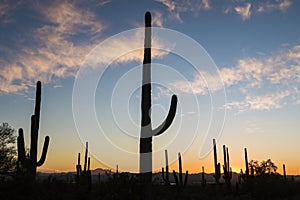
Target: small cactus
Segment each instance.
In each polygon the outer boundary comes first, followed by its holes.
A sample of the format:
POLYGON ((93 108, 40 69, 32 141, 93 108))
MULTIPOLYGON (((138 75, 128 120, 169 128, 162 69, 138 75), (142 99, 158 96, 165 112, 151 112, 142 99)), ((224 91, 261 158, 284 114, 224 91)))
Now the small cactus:
POLYGON ((78 153, 78 161, 76 167, 76 182, 81 185, 87 185, 89 191, 91 188, 91 178, 90 161, 90 157, 88 157, 88 142, 86 142, 86 147, 84 163, 84 169, 82 170, 80 162, 80 153, 78 153))
POLYGON ((205 175, 204 166, 202 166, 202 177, 201 175, 202 179, 201 184, 203 188, 206 186, 206 182, 205 175))
POLYGON ((186 172, 184 182, 183 181, 182 166, 181 154, 179 153, 178 153, 179 169, 179 175, 178 173, 179 179, 178 178, 176 174, 175 170, 173 170, 173 174, 176 184, 176 185, 178 188, 178 190, 180 190, 184 188, 186 186, 188 178, 188 169, 186 172))
POLYGON ((286 171, 285 164, 283 164, 283 170, 284 180, 286 180, 286 171))
POLYGON ((37 167, 41 166, 44 164, 46 157, 50 138, 47 135, 45 138, 42 154, 39 161, 37 161, 37 153, 38 143, 37 145, 40 117, 41 94, 41 83, 42 82, 38 81, 36 87, 36 93, 35 108, 34 113, 31 117, 31 139, 30 150, 29 154, 26 155, 25 151, 25 147, 23 130, 21 127, 18 132, 17 143, 18 156, 17 169, 17 173, 19 177, 24 178, 27 180, 31 181, 35 181, 36 175, 36 171, 37 167))
POLYGON ((232 171, 232 170, 230 166, 230 161, 229 157, 228 146, 227 148, 224 144, 223 146, 224 162, 223 168, 224 172, 223 178, 224 178, 226 185, 227 183, 227 185, 229 189, 231 185, 232 171))
POLYGON ((165 185, 170 185, 169 176, 169 170, 168 161, 168 157, 167 150, 165 150, 165 154, 166 166, 165 165, 166 172, 164 172, 164 167, 162 167, 162 178, 164 182, 165 185))
POLYGON ((247 148, 244 148, 245 158, 245 164, 246 168, 245 173, 247 179, 249 176, 249 166, 248 159, 247 148))
POLYGON ((216 142, 214 138, 213 140, 213 144, 214 158, 214 162, 215 172, 214 177, 217 185, 218 183, 219 185, 219 180, 221 177, 221 166, 219 162, 218 164, 217 157, 217 153, 216 142))

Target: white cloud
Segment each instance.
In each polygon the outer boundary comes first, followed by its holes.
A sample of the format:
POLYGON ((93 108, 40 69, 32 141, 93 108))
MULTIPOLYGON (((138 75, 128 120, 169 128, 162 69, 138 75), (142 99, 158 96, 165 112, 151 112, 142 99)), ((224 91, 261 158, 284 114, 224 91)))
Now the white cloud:
POLYGON ((171 87, 176 91, 178 91, 182 93, 187 93, 205 95, 211 92, 214 92, 219 90, 223 88, 223 83, 221 79, 221 77, 216 74, 211 74, 207 72, 203 71, 199 71, 201 72, 196 73, 194 77, 193 81, 190 82, 185 80, 179 81, 177 81, 173 83, 171 83, 171 87))
POLYGON ((299 86, 300 80, 300 45, 295 45, 287 48, 275 54, 270 55, 266 55, 260 58, 246 58, 238 60, 234 66, 230 67, 223 67, 219 69, 219 77, 217 74, 213 75, 206 74, 202 72, 197 73, 192 81, 186 81, 178 80, 171 84, 171 87, 176 91, 183 93, 199 94, 204 95, 222 89, 223 83, 227 91, 239 92, 244 99, 237 101, 233 100, 224 106, 228 109, 237 109, 239 112, 247 110, 265 110, 279 108, 283 106, 285 102, 281 101, 285 98, 289 99, 287 101, 297 104, 300 98, 299 86))
POLYGON ((153 25, 157 25, 159 27, 163 27, 163 18, 162 13, 158 11, 154 11, 154 15, 152 21, 153 25))
POLYGON ((239 113, 248 110, 268 110, 272 109, 281 108, 285 103, 283 100, 284 98, 289 96, 290 95, 290 91, 285 91, 277 93, 266 94, 259 96, 253 96, 247 95, 243 101, 236 101, 225 104, 225 108, 230 110, 235 109, 237 109, 239 113))
POLYGON ((247 3, 243 6, 239 6, 235 7, 235 10, 237 14, 241 15, 243 20, 246 20, 250 18, 251 14, 251 3, 247 3))
POLYGON ((81 43, 77 44, 72 41, 72 37, 79 33, 84 33, 88 35, 93 35, 102 31, 105 27, 99 21, 93 13, 87 10, 78 8, 75 4, 71 4, 70 2, 65 1, 58 3, 56 2, 49 6, 42 5, 38 5, 39 10, 51 25, 45 25, 33 31, 32 38, 32 42, 37 44, 33 47, 18 47, 10 61, 0 60, 3 64, 2 69, 2 73, 0 76, 0 93, 15 93, 28 90, 28 88, 38 80, 40 80, 44 83, 48 83, 57 77, 75 76, 74 75, 87 53, 95 46, 90 42, 81 43))
MULTIPOLYGON (((102 22, 98 19, 94 13, 84 8, 80 8, 75 4, 67 1, 55 2, 49 6, 39 4, 36 7, 43 15, 47 21, 46 25, 40 27, 34 30, 32 36, 32 40, 36 45, 33 47, 20 47, 17 52, 12 52, 9 54, 14 54, 9 62, 0 58, 0 62, 3 67, 0 77, 0 93, 17 93, 21 91, 26 92, 38 79, 44 83, 54 82, 62 78, 75 76, 78 70, 85 58, 98 43, 100 43, 99 36, 105 28, 102 22), (74 39, 78 34, 86 36, 85 40, 79 41, 74 39)), ((144 29, 142 29, 134 35, 131 35, 126 38, 120 36, 112 42, 106 47, 108 51, 95 55, 94 62, 100 62, 108 64, 121 52, 131 52, 112 61, 116 63, 120 63, 132 61, 142 61, 143 57, 144 29), (137 49, 134 51, 129 51, 132 49, 137 49)), ((153 46, 167 50, 170 48, 164 46, 164 42, 157 38, 153 37, 152 40, 153 46)), ((169 52, 152 49, 152 57, 159 58, 167 54, 169 52)), ((162 25, 162 16, 160 12, 155 12, 154 17, 154 22, 158 25, 162 25)), ((4 46, 1 50, 7 51, 4 46)))
POLYGON ((196 13, 202 10, 207 10, 211 9, 210 2, 210 0, 156 0, 156 1, 161 3, 167 7, 171 14, 170 17, 179 21, 182 22, 182 20, 180 16, 180 13, 185 12, 194 12, 196 13))
POLYGON ((249 134, 256 133, 262 133, 265 131, 258 125, 259 124, 253 121, 247 120, 245 125, 245 129, 244 127, 246 133, 251 133, 249 134))
MULTIPOLYGON (((87 66, 93 67, 97 67, 99 63, 106 65, 113 64, 126 63, 132 61, 136 61, 143 62, 144 44, 144 28, 140 29, 136 29, 122 35, 118 35, 115 37, 111 38, 109 43, 101 43, 100 50, 96 49, 89 56, 88 62, 87 66), (123 52, 128 52, 127 54, 123 55, 123 52)), ((152 58, 160 58, 166 55, 168 55, 171 50, 174 46, 174 44, 170 44, 159 38, 157 38, 154 33, 152 36, 152 49, 151 54, 152 58)))
POLYGON ((259 7, 258 5, 257 11, 261 13, 264 12, 269 12, 275 10, 279 10, 283 12, 285 12, 292 4, 293 3, 289 0, 281 0, 279 1, 274 1, 270 2, 270 1, 262 3, 260 3, 259 7))

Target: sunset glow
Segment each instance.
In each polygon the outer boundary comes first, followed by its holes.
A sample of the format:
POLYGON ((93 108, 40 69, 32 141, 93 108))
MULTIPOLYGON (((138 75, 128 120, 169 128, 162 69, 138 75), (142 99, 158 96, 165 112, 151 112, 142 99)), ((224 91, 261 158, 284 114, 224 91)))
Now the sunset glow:
POLYGON ((139 143, 141 116, 141 95, 143 50, 144 44, 144 13, 149 10, 152 14, 153 35, 152 42, 152 106, 153 129, 163 122, 168 112, 172 94, 176 94, 178 98, 178 105, 174 121, 167 131, 153 139, 153 172, 160 172, 165 163, 164 150, 168 149, 170 169, 178 171, 178 151, 182 154, 183 170, 189 170, 189 173, 200 173, 204 165, 206 173, 214 173, 212 146, 212 137, 217 139, 218 161, 223 164, 222 146, 226 145, 229 149, 232 170, 239 173, 241 168, 245 171, 244 148, 248 149, 248 159, 262 161, 270 158, 278 167, 278 173, 282 174, 282 165, 285 163, 288 175, 300 175, 300 125, 299 121, 300 117, 300 1, 292 0, 266 1, 246 1, 182 0, 164 0, 142 1, 138 0, 74 1, 4 1, 0 2, 0 25, 1 29, 0 46, 0 123, 7 122, 15 129, 24 128, 25 145, 30 146, 30 117, 34 111, 35 85, 39 79, 42 83, 42 94, 38 154, 39 158, 45 135, 51 136, 46 162, 37 170, 44 172, 60 172, 75 171, 78 153, 84 154, 86 141, 88 140, 92 169, 102 168, 114 170, 117 164, 120 171, 139 172, 139 143), (79 116, 89 112, 92 117, 79 116), (85 97, 92 97, 85 101, 81 101, 85 97))

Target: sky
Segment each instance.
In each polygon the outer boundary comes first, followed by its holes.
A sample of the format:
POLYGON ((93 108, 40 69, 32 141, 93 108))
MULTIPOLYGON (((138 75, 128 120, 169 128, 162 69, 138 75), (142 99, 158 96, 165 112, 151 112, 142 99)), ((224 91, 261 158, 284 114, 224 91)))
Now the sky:
POLYGON ((51 136, 46 162, 37 170, 50 172, 75 171, 78 153, 84 154, 85 142, 89 142, 92 169, 101 168, 109 168, 114 169, 117 164, 120 171, 139 172, 139 154, 140 114, 144 28, 144 16, 146 11, 150 11, 152 15, 153 34, 152 43, 152 126, 157 128, 167 115, 172 94, 176 94, 178 98, 177 112, 174 121, 167 131, 153 139, 153 171, 160 171, 164 163, 164 150, 168 149, 169 161, 172 169, 178 170, 177 157, 179 151, 182 155, 184 169, 193 173, 200 172, 203 165, 207 172, 213 172, 212 138, 217 138, 218 162, 223 163, 222 144, 229 148, 232 170, 238 172, 244 168, 244 147, 248 149, 249 160, 266 160, 270 158, 278 167, 278 172, 282 174, 282 164, 286 165, 287 174, 300 174, 299 146, 300 114, 300 31, 299 16, 300 2, 295 0, 256 1, 242 0, 152 0, 98 0, 50 1, 1 0, 0 8, 0 122, 7 122, 15 129, 23 128, 25 132, 25 143, 29 148, 30 120, 34 108, 35 84, 39 79, 42 83, 42 100, 39 139, 39 155, 40 155, 45 135, 51 136))

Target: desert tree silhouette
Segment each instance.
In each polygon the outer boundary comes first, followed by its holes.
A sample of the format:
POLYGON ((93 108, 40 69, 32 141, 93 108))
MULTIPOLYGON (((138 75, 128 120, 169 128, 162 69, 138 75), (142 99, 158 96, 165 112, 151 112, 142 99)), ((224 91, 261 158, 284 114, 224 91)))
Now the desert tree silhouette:
POLYGON ((0 174, 5 174, 14 173, 16 169, 16 162, 17 164, 15 144, 16 140, 15 130, 7 123, 3 123, 0 127, 0 174))
POLYGON ((249 163, 249 168, 252 168, 254 170, 254 174, 255 176, 270 175, 277 175, 278 173, 276 172, 278 168, 271 160, 272 159, 268 159, 265 161, 261 161, 259 164, 259 161, 253 160, 252 159, 249 163))

